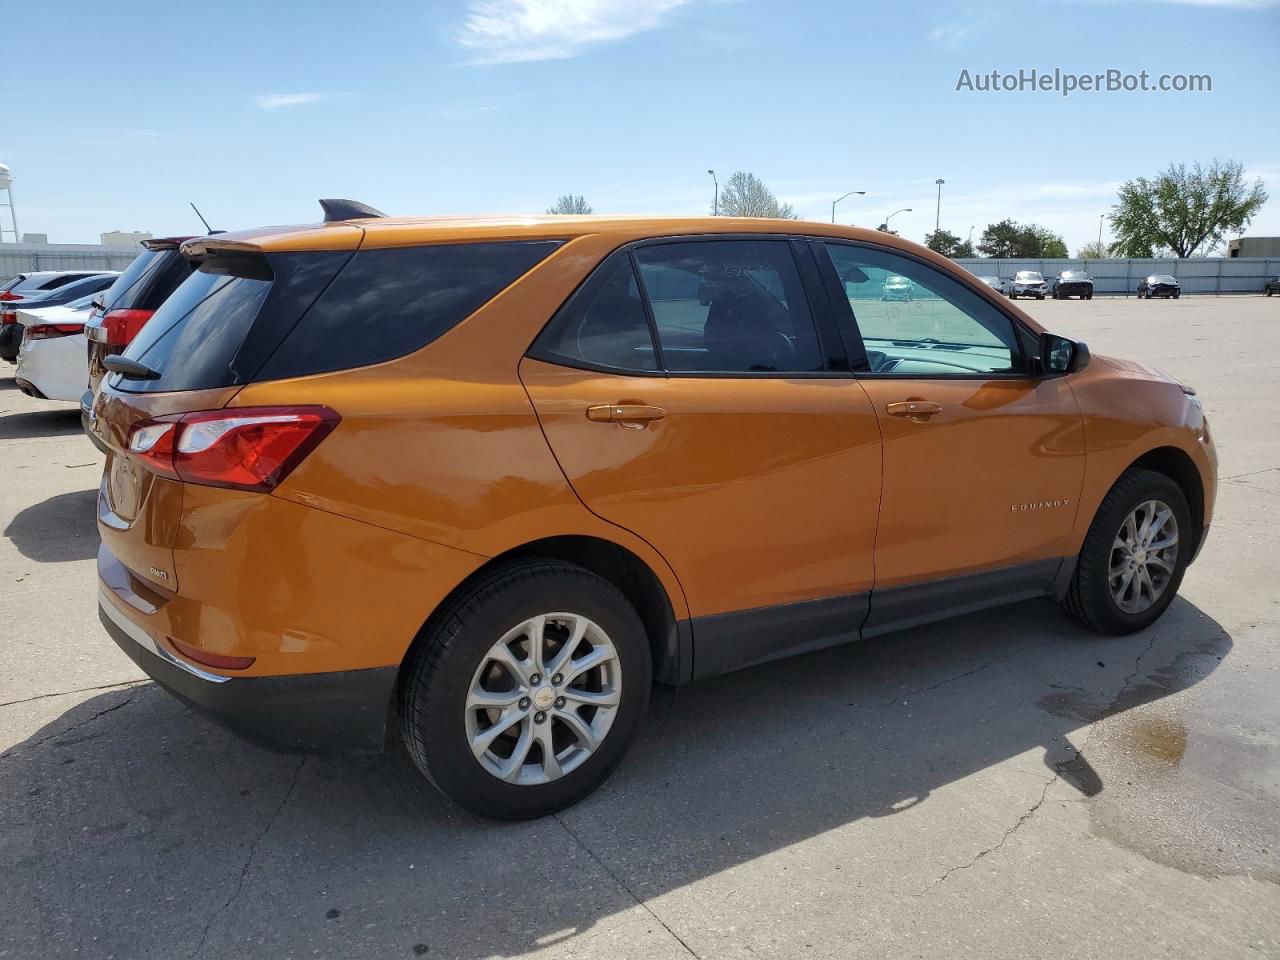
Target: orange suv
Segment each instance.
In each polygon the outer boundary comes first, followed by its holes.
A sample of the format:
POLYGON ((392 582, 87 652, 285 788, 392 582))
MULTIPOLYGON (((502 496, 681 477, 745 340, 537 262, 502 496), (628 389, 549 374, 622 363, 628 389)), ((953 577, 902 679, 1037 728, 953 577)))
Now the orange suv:
POLYGON ((1089 354, 1085 345, 1050 333, 949 260, 889 234, 823 224, 734 218, 399 219, 348 202, 326 201, 327 222, 194 238, 182 250, 201 264, 109 368, 93 404, 91 427, 108 450, 98 505, 100 618, 117 643, 152 677, 194 708, 264 745, 290 750, 381 748, 397 731, 421 771, 456 802, 486 815, 514 818, 542 815, 580 799, 604 780, 637 732, 654 680, 677 684, 1014 600, 1051 595, 1083 626, 1109 634, 1144 629, 1166 610, 1211 524, 1216 453, 1195 392, 1146 366, 1089 354), (910 302, 881 298, 891 276, 913 284, 910 302))

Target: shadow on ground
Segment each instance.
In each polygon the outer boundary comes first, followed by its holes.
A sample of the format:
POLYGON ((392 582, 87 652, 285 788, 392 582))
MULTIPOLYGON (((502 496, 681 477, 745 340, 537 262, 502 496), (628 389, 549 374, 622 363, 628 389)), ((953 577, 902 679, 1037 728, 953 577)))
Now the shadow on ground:
POLYGON ((442 800, 397 753, 383 757, 297 758, 259 752, 208 725, 151 683, 91 696, 0 756, 0 866, 8 892, 0 903, 0 952, 26 956, 436 956, 466 958, 514 955, 550 945, 592 952, 584 943, 606 917, 614 928, 636 925, 626 944, 671 945, 658 921, 637 904, 861 820, 876 875, 891 885, 945 868, 891 840, 895 833, 938 831, 938 845, 973 824, 904 814, 963 777, 992 776, 992 790, 1014 790, 1012 777, 1037 794, 1058 778, 1093 796, 1109 788, 1089 763, 1082 726, 1187 688, 1207 676, 1231 649, 1231 640, 1214 621, 1180 599, 1153 631, 1125 638, 1094 639, 1068 623, 1046 602, 1034 602, 748 670, 657 696, 644 735, 614 777, 589 800, 555 817, 519 825, 473 819, 442 800), (1021 765, 1018 774, 986 772, 1013 758, 1021 765))
MULTIPOLYGON (((19 412, 0 414, 0 440, 15 439, 24 439, 57 436, 71 436, 82 433, 79 411, 77 407, 69 407, 65 410, 19 412)), ((0 379, 1 390, 5 381, 0 379)))
POLYGON ((96 556, 99 544, 96 523, 96 488, 56 495, 22 510, 14 516, 3 532, 23 555, 38 562, 60 562, 90 559, 96 556))

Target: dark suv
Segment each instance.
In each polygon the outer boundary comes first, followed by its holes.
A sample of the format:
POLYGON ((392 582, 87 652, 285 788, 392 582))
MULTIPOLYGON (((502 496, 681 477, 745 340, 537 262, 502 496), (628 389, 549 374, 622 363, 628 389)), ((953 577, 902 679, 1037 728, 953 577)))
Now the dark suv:
POLYGON ((103 362, 106 357, 122 353, 155 311, 191 273, 197 264, 180 255, 179 246, 190 237, 170 237, 142 241, 144 249, 98 300, 85 325, 88 354, 88 388, 81 402, 82 421, 91 438, 87 417, 93 394, 106 372, 103 362))

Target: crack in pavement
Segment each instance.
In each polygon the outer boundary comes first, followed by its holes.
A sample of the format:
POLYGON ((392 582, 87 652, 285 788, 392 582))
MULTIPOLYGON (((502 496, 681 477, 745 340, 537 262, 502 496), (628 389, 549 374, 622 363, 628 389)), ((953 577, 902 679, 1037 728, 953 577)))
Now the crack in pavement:
POLYGON ((280 802, 262 829, 250 845, 247 857, 241 869, 234 889, 226 901, 211 914, 204 927, 191 958, 196 957, 202 952, 212 927, 217 918, 231 907, 242 891, 249 871, 255 858, 260 845, 279 818, 292 796, 307 758, 305 755, 299 762, 293 773, 291 780, 280 802))
POLYGON ((1038 799, 1003 834, 997 843, 981 850, 967 862, 949 868, 926 888, 914 895, 922 898, 956 872, 969 869, 986 857, 1001 849, 1005 844, 1043 805, 1052 786, 1061 779, 1062 770, 1075 761, 1082 758, 1094 734, 1101 723, 1110 716, 1140 672, 1142 661, 1155 645, 1159 635, 1153 635, 1146 647, 1136 658, 1134 667, 1126 676, 1108 706, 1102 710, 1091 724, 1080 747, 1072 747, 1072 756, 1053 764, 1054 774, 1044 784, 1038 799))
POLYGON ((0 708, 28 703, 44 699, 68 696, 81 693, 113 689, 146 684, 152 682, 146 678, 140 680, 124 681, 58 692, 41 694, 25 698, 0 703, 0 708))
POLYGON ((961 680, 979 673, 998 663, 1011 658, 1021 652, 1021 650, 1015 650, 1011 652, 995 658, 979 666, 960 674, 947 678, 929 686, 915 690, 905 694, 900 694, 883 704, 884 707, 892 706, 904 701, 920 696, 956 681, 961 680))
POLYGON ((0 762, 19 755, 23 752, 40 746, 50 741, 55 740, 96 721, 102 717, 126 706, 136 701, 138 694, 135 694, 120 702, 104 709, 85 719, 76 723, 65 729, 45 736, 35 741, 21 745, 0 755, 0 762))
POLYGON ((703 960, 675 930, 671 927, 619 877, 591 849, 565 822, 557 812, 551 815, 570 837, 610 878, 620 888, 639 906, 644 910, 672 936, 688 954, 698 960, 703 960))

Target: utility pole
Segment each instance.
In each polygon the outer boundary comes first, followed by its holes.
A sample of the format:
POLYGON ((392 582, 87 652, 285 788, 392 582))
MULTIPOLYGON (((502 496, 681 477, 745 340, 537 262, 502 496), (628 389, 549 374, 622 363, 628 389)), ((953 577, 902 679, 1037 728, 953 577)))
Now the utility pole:
POLYGON ((707 173, 712 177, 714 185, 713 216, 718 216, 718 182, 714 169, 708 169, 707 173))

